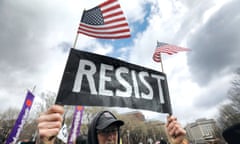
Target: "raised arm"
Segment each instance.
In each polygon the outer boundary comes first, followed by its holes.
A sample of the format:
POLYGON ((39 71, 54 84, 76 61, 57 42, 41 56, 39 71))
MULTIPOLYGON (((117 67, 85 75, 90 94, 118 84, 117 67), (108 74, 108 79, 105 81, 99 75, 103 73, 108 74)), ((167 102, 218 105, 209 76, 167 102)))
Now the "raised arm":
POLYGON ((37 119, 38 127, 39 137, 37 141, 37 144, 41 143, 42 144, 53 144, 56 138, 54 137, 57 135, 61 128, 63 119, 62 116, 64 112, 64 110, 63 106, 57 105, 53 105, 45 112, 41 114, 39 118, 37 119))
POLYGON ((167 120, 167 124, 166 125, 167 131, 170 137, 171 141, 172 144, 181 144, 183 141, 186 135, 186 131, 185 131, 177 120, 177 118, 173 116, 168 116, 167 120))

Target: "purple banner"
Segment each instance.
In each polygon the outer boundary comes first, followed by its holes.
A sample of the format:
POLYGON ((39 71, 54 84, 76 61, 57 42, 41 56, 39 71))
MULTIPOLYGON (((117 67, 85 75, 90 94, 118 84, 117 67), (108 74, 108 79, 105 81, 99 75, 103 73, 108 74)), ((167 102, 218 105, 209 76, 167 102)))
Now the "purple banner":
POLYGON ((34 98, 33 94, 32 93, 28 91, 27 95, 24 102, 21 112, 20 112, 18 117, 13 128, 12 127, 11 133, 10 133, 6 142, 6 144, 16 144, 17 141, 21 131, 27 119, 33 102, 34 98))
POLYGON ((70 132, 68 139, 68 144, 73 144, 73 143, 76 139, 77 137, 80 133, 81 124, 83 112, 84 111, 84 107, 82 106, 75 106, 75 110, 74 115, 72 122, 72 124, 70 132))

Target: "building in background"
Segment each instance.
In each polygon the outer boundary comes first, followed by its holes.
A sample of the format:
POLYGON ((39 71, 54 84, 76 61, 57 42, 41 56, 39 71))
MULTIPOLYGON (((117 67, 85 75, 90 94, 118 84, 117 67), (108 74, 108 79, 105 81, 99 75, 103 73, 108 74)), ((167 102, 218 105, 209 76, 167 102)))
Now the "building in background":
POLYGON ((146 144, 146 143, 150 144, 154 144, 157 141, 164 140, 168 141, 168 139, 165 128, 165 123, 161 121, 157 120, 147 120, 142 112, 138 111, 130 111, 132 112, 123 113, 119 116, 126 119, 122 119, 125 123, 125 124, 121 130, 123 138, 123 142, 124 144, 141 143, 146 144), (122 129, 125 128, 126 130, 122 129))
POLYGON ((190 142, 194 144, 219 144, 223 143, 223 141, 220 133, 217 127, 216 122, 212 119, 208 119, 202 118, 204 119, 199 119, 192 123, 187 124, 185 127, 185 128, 187 132, 187 137, 188 137, 190 142))
POLYGON ((132 111, 130 112, 129 112, 121 114, 122 115, 127 116, 125 117, 129 117, 129 119, 134 120, 141 121, 145 121, 146 120, 144 114, 142 112, 138 111, 132 111))

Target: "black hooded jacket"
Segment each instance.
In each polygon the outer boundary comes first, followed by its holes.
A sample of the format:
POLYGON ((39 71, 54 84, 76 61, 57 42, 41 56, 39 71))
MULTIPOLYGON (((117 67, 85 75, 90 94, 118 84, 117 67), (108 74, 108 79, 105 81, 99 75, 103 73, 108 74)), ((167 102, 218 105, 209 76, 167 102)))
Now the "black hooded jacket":
MULTIPOLYGON (((97 113, 94 118, 91 122, 91 123, 88 130, 88 144, 99 144, 98 142, 97 135, 97 131, 96 126, 99 119, 102 114, 106 112, 110 113, 116 120, 116 118, 111 112, 107 111, 103 111, 98 113, 97 113)), ((120 133, 118 130, 118 144, 119 144, 120 140, 120 133)))
POLYGON ((240 123, 238 123, 236 124, 231 126, 223 131, 223 134, 222 134, 224 138, 228 143, 229 144, 239 144, 240 142, 240 123))

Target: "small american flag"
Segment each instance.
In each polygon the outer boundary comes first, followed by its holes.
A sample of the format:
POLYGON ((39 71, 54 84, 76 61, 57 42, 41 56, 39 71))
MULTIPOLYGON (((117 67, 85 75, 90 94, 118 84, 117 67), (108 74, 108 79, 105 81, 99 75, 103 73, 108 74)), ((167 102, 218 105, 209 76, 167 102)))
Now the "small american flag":
POLYGON ((126 38, 130 37, 130 30, 126 19, 117 0, 108 0, 103 3, 89 10, 84 10, 78 30, 78 32, 91 37, 107 39, 117 39, 126 38))
POLYGON ((190 51, 190 49, 177 46, 168 44, 168 43, 157 42, 157 45, 155 51, 153 55, 153 60, 156 62, 161 62, 161 53, 166 53, 170 55, 183 51, 190 51))

